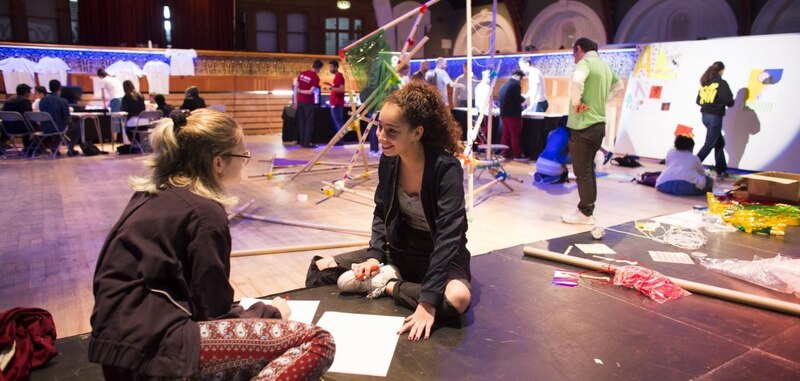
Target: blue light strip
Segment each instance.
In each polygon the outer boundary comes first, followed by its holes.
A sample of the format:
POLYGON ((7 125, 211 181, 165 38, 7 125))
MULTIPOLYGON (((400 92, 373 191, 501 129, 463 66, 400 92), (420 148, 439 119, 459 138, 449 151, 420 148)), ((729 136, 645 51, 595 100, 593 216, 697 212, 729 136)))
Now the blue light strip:
MULTIPOLYGON (((529 57, 533 60, 533 64, 547 77, 559 77, 570 76, 574 70, 574 63, 572 53, 567 51, 564 52, 532 53, 519 53, 504 55, 495 55, 495 65, 499 66, 498 77, 508 77, 514 70, 518 69, 518 59, 524 57, 529 57)), ((638 57, 637 48, 615 48, 613 49, 602 49, 598 53, 611 67, 616 74, 621 77, 628 77, 632 71, 638 57)), ((462 66, 466 61, 466 57, 445 58, 448 73, 453 80, 463 72, 462 66)), ((490 56, 473 56, 473 75, 477 78, 482 78, 482 71, 488 69, 490 56)), ((410 63, 411 73, 418 70, 422 61, 430 61, 432 67, 435 63, 435 59, 412 59, 410 63)))

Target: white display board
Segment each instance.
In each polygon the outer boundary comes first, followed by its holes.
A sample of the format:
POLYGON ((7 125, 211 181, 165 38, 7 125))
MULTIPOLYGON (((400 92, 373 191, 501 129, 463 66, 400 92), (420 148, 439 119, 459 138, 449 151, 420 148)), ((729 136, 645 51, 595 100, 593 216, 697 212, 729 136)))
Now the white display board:
MULTIPOLYGON (((693 128, 696 153, 703 145, 706 130, 701 120, 700 107, 695 103, 701 75, 714 61, 722 61, 726 67, 723 76, 730 86, 735 99, 735 106, 728 109, 723 120, 723 132, 729 167, 757 171, 771 170, 793 172, 800 172, 800 104, 797 100, 800 88, 800 34, 781 34, 640 45, 638 60, 627 85, 614 152, 632 154, 653 158, 664 158, 673 145, 675 130, 679 124, 693 128)), ((714 165, 713 151, 703 164, 714 165)))

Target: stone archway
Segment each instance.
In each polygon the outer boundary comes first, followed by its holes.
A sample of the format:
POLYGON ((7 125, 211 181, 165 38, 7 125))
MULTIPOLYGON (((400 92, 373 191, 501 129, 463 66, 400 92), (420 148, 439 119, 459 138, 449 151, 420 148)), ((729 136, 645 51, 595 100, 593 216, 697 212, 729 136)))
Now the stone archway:
MULTIPOLYGON (((473 26, 481 25, 482 27, 473 32, 472 40, 473 46, 481 52, 489 53, 488 49, 490 41, 490 28, 492 20, 491 8, 485 8, 473 15, 473 26)), ((498 14, 496 18, 495 43, 495 49, 503 53, 517 52, 517 45, 513 25, 503 15, 498 14)), ((453 56, 463 56, 467 54, 466 39, 467 27, 465 23, 462 27, 453 46, 453 56)), ((473 51, 473 54, 479 55, 481 53, 473 51)))
POLYGON ((600 17, 588 6, 577 1, 569 1, 563 0, 549 6, 539 13, 528 28, 522 42, 522 48, 535 46, 537 50, 557 49, 563 46, 568 49, 572 46, 572 43, 580 37, 586 37, 602 45, 607 44, 606 32, 600 17))
POLYGON ((737 35, 738 25, 735 14, 725 0, 709 0, 688 2, 681 0, 639 0, 628 12, 619 27, 615 39, 615 43, 645 43, 733 36, 737 35), (674 31, 675 27, 679 27, 680 31, 674 31))
POLYGON ((751 34, 762 34, 793 33, 800 32, 800 2, 793 0, 770 0, 760 11, 753 24, 751 30, 751 34))

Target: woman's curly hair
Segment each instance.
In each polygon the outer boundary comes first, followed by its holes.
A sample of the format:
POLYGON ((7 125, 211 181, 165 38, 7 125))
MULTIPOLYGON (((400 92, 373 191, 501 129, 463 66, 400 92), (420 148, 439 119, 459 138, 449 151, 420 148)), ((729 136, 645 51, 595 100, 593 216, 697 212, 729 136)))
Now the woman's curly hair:
POLYGON ((401 110, 402 119, 409 123, 414 128, 419 125, 424 128, 422 143, 426 146, 455 154, 459 153, 463 148, 461 140, 462 130, 443 101, 437 88, 423 81, 412 81, 390 95, 385 102, 397 105, 401 110))

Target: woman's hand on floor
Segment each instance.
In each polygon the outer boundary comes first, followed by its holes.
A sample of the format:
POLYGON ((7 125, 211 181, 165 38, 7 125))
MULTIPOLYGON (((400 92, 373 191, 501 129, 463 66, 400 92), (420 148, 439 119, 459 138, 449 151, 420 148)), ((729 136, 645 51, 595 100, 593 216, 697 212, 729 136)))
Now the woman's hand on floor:
POLYGON ((286 300, 280 297, 275 297, 273 300, 271 305, 279 310, 282 320, 288 320, 291 314, 291 309, 288 304, 286 300))
POLYGON ((419 303, 414 313, 406 318, 404 325, 398 333, 398 334, 402 334, 409 330, 408 340, 418 341, 423 335, 426 340, 430 337, 431 329, 435 319, 435 308, 431 305, 427 303, 419 303))

